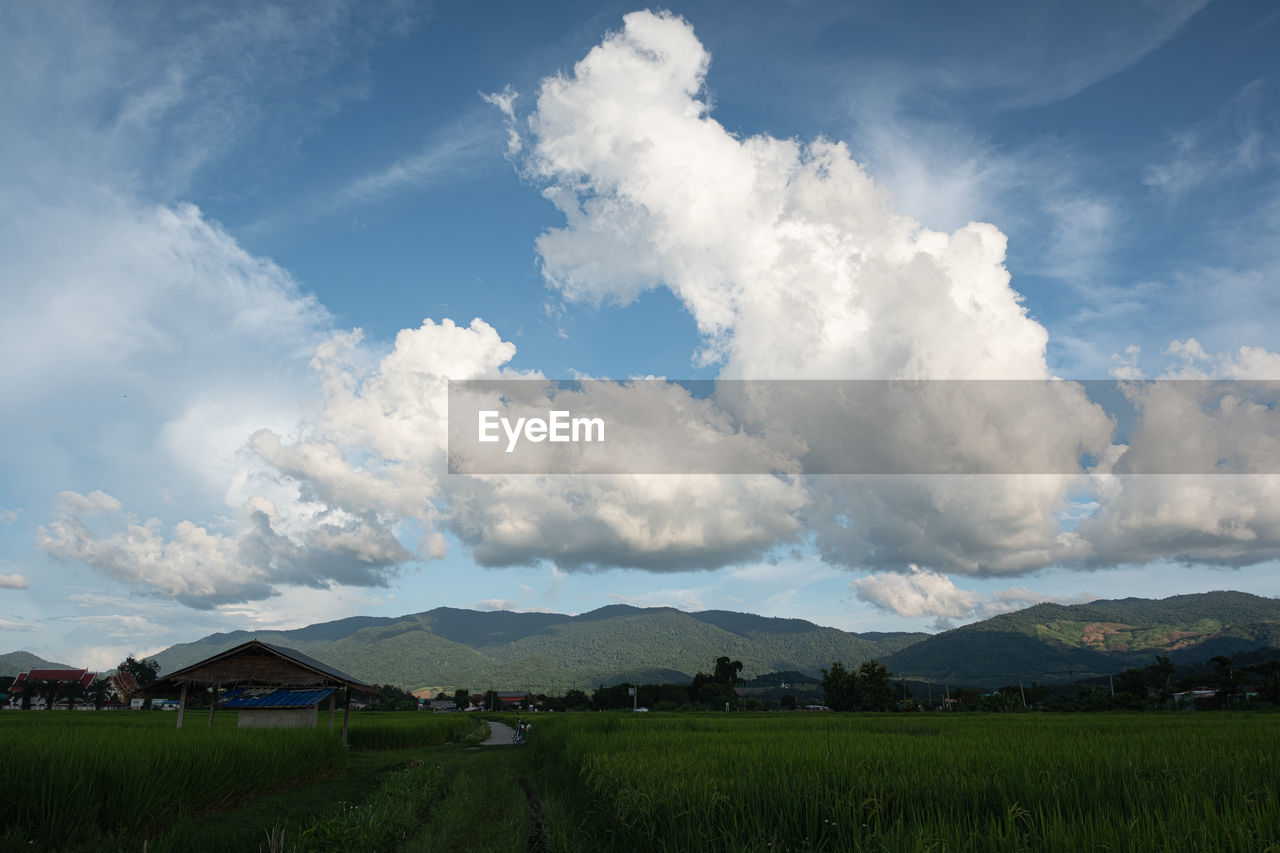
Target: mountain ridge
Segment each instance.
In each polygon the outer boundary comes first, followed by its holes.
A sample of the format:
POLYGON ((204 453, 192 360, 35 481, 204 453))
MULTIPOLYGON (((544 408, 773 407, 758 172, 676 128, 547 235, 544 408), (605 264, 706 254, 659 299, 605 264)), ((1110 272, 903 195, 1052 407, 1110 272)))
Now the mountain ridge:
POLYGON ((639 680, 688 681, 697 671, 709 671, 720 654, 743 661, 745 679, 781 672, 798 672, 814 677, 837 660, 850 667, 875 657, 899 678, 984 686, 1021 682, 1061 683, 1150 664, 1156 655, 1167 655, 1174 663, 1194 663, 1280 644, 1280 600, 1234 591, 1218 591, 1148 599, 1132 597, 1075 604, 1042 603, 932 635, 918 632, 847 632, 798 619, 719 610, 687 612, 668 607, 642 608, 618 603, 577 615, 535 612, 479 611, 446 607, 395 617, 357 616, 285 630, 229 631, 173 646, 154 656, 167 673, 254 638, 299 650, 367 682, 395 684, 406 689, 516 689, 552 693, 639 680))

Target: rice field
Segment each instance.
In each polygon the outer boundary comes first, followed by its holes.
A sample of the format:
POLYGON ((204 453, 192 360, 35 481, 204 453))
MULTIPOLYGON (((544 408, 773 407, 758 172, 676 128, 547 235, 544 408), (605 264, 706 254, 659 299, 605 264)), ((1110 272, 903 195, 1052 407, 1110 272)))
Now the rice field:
MULTIPOLYGON (((42 849, 96 849, 121 845, 121 839, 144 837, 184 816, 223 807, 261 793, 301 784, 343 772, 350 754, 324 723, 315 729, 237 729, 234 712, 218 712, 210 729, 203 713, 188 714, 183 730, 175 729, 176 714, 163 712, 69 713, 35 711, 0 713, 0 849, 14 849, 32 843, 42 849)), ((350 736, 353 749, 424 747, 454 739, 477 723, 460 715, 374 714, 352 714, 350 736)))
POLYGON ((475 741, 475 715, 352 714, 350 752, 328 730, 236 730, 234 714, 218 714, 212 730, 196 715, 178 732, 172 713, 25 713, 1 714, 0 849, 135 850, 176 823, 203 849, 234 849, 288 833, 284 851, 433 849, 442 832, 470 838, 472 850, 523 848, 534 827, 552 851, 916 851, 1239 850, 1280 852, 1280 715, 1256 713, 1115 714, 646 714, 610 713, 538 714, 526 745, 470 751, 453 743, 475 741), (370 757, 396 768, 356 800, 343 772, 370 757), (304 799, 309 791, 332 791, 286 823, 257 806, 283 796, 304 799), (237 842, 220 842, 218 826, 235 825, 237 842), (209 814, 231 816, 204 824, 191 818, 209 814))
POLYGON ((1147 850, 1280 850, 1280 716, 1247 714, 1101 715, 787 714, 682 716, 594 714, 539 717, 530 744, 549 784, 585 812, 579 838, 561 837, 560 849, 572 849, 584 838, 593 838, 593 849, 685 851, 1147 850))

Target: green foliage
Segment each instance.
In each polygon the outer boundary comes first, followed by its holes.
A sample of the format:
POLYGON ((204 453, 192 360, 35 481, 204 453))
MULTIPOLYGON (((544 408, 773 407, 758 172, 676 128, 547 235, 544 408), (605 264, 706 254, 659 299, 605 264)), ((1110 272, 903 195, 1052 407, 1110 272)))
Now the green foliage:
POLYGON ((1219 654, 1232 655, 1265 645, 1280 645, 1280 601, 1238 592, 1217 592, 1150 600, 1134 598, 1077 605, 1042 604, 939 634, 888 656, 885 661, 895 672, 991 687, 1015 679, 1065 684, 1084 676, 1112 673, 1149 662, 1155 654, 1167 655, 1175 664, 1207 661, 1219 654))
POLYGON ((830 668, 822 670, 821 685, 824 697, 824 704, 836 711, 868 710, 881 711, 891 708, 894 700, 890 683, 890 674, 885 666, 874 660, 863 661, 857 671, 849 671, 837 660, 830 668))
POLYGON ((136 681, 139 687, 145 687, 155 681, 160 670, 160 663, 152 658, 139 661, 131 655, 117 665, 117 670, 129 673, 136 681))
MULTIPOLYGON (((415 760, 409 766, 389 775, 371 798, 362 802, 338 802, 331 813, 300 833, 295 846, 299 853, 314 851, 391 850, 408 838, 431 806, 443 796, 446 781, 440 767, 415 760)), ((286 848, 289 842, 287 836, 283 840, 286 848)))
POLYGON ((433 746, 468 739, 477 739, 484 730, 483 722, 469 714, 436 714, 421 712, 369 715, 363 712, 352 715, 348 741, 354 750, 383 750, 433 746))
POLYGON ((94 850, 106 846, 84 840, 126 835, 142 837, 183 813, 335 772, 343 766, 347 756, 338 738, 323 730, 236 730, 234 715, 219 715, 212 730, 199 723, 175 730, 175 714, 85 713, 48 715, 13 713, 4 719, 5 737, 0 738, 0 761, 7 771, 0 778, 0 794, 10 835, 27 839, 44 849, 68 850, 81 843, 94 850))
POLYGON ((382 696, 369 704, 367 710, 376 711, 415 711, 419 704, 417 698, 408 692, 390 684, 383 684, 376 686, 382 696))
POLYGON ((748 715, 567 715, 539 720, 539 736, 530 746, 549 795, 579 805, 555 849, 756 851, 781 850, 1265 850, 1280 842, 1280 728, 1266 715, 1173 715, 1159 719, 1129 715, 976 715, 956 714, 830 715, 797 713, 748 715))
MULTIPOLYGON (((680 683, 720 655, 743 663, 743 674, 790 670, 814 673, 829 660, 877 658, 926 637, 922 634, 878 634, 872 639, 798 620, 775 619, 716 611, 692 614, 665 608, 610 607, 577 616, 462 611, 445 608, 396 618, 358 617, 292 631, 257 633, 252 636, 309 654, 370 683, 392 683, 406 689, 442 685, 504 689, 520 688, 553 695, 619 681, 680 683)), ((244 632, 232 632, 173 647, 157 655, 166 672, 185 666, 252 638, 244 632)))

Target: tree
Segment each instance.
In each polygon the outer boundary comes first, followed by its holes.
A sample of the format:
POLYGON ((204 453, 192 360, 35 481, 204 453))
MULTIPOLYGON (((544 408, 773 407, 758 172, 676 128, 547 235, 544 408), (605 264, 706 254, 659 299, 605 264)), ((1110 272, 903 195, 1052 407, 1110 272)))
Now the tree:
POLYGON ((566 692, 564 699, 564 704, 566 709, 570 711, 586 711, 591 709, 591 699, 583 690, 573 689, 566 692))
POLYGON ((739 661, 732 661, 726 655, 716 658, 714 673, 712 677, 715 682, 732 686, 736 686, 740 680, 739 674, 743 668, 743 663, 739 661))
POLYGON ((378 691, 382 694, 381 698, 374 700, 369 704, 368 709, 374 711, 411 711, 417 708, 417 698, 407 691, 390 684, 377 685, 378 691))
POLYGON ((872 659, 862 663, 857 674, 858 685, 857 690, 860 707, 865 710, 882 711, 889 710, 893 705, 893 694, 890 679, 891 675, 885 666, 872 659))
POLYGON ((75 702, 84 694, 85 689, 79 680, 71 680, 60 682, 62 696, 68 701, 68 710, 74 710, 75 702))
POLYGON ((457 708, 464 710, 470 706, 470 693, 468 689, 458 689, 455 693, 453 698, 457 708))
POLYGON ((160 667, 159 663, 152 659, 144 659, 139 661, 131 655, 118 665, 117 669, 128 673, 134 677, 140 687, 146 687, 157 679, 160 667))
POLYGON ((59 696, 61 695, 63 688, 62 682, 52 679, 43 679, 37 681, 34 687, 35 692, 45 699, 47 711, 53 709, 59 696))
MULTIPOLYGON (((133 655, 129 655, 124 661, 117 665, 117 674, 113 681, 117 691, 126 703, 140 690, 156 680, 160 666, 154 659, 137 660, 133 655)), ((148 709, 152 706, 149 697, 142 708, 148 709)))
POLYGON ((87 693, 89 700, 93 702, 96 710, 101 710, 110 697, 112 692, 110 679, 99 676, 90 683, 87 693))
POLYGON ((858 686, 855 674, 845 669, 840 661, 835 661, 829 669, 821 669, 822 677, 820 682, 824 698, 824 704, 836 711, 844 711, 853 710, 858 707, 858 686))

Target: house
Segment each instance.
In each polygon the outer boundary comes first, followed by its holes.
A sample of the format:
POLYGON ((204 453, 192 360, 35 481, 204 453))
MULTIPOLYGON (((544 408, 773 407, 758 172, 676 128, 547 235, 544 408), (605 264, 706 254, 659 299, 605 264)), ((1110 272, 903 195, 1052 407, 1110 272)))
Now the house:
POLYGON ((376 697, 381 695, 377 689, 298 651, 256 640, 252 640, 167 675, 139 691, 141 697, 169 697, 178 692, 177 727, 182 728, 189 688, 211 692, 208 722, 212 726, 213 710, 219 706, 239 711, 238 722, 239 727, 275 727, 314 726, 318 723, 319 705, 327 700, 330 731, 334 729, 337 695, 342 692, 343 720, 342 733, 343 743, 347 743, 348 719, 353 692, 376 697))
POLYGON ((34 669, 18 674, 9 690, 10 694, 16 697, 29 690, 32 691, 31 706, 42 708, 47 706, 47 699, 39 694, 37 686, 47 682, 54 682, 61 685, 61 691, 54 703, 55 707, 60 704, 68 705, 67 701, 60 701, 68 691, 75 691, 82 696, 94 679, 94 673, 84 669, 34 669))

